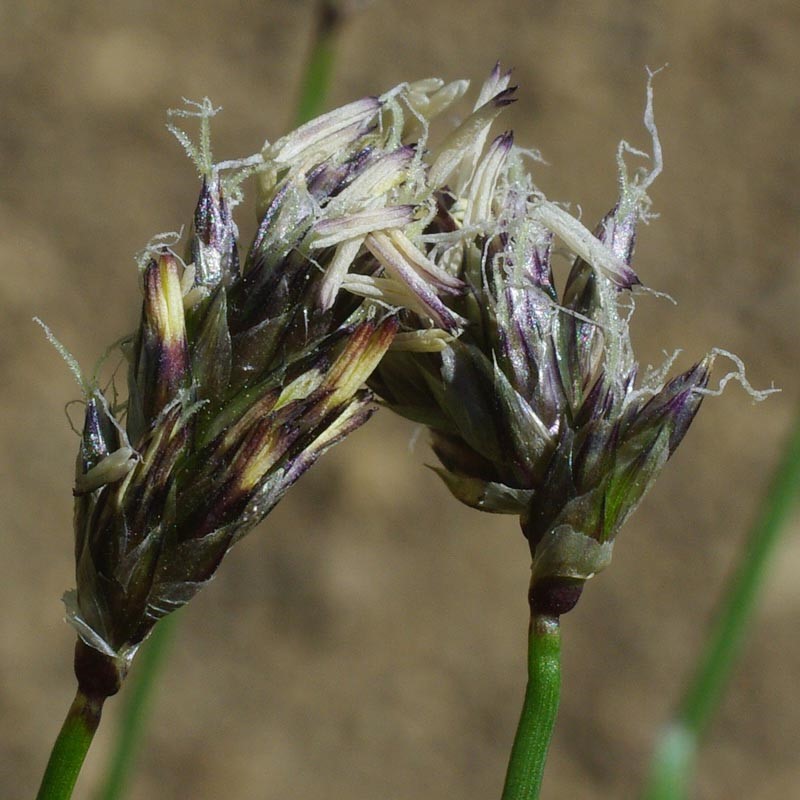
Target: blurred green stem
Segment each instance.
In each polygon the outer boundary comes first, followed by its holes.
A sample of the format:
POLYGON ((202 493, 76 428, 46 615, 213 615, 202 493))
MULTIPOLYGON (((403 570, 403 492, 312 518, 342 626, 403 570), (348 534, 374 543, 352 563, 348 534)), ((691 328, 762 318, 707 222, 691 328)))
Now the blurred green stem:
POLYGON ((800 413, 794 427, 741 557, 741 561, 731 580, 703 653, 674 720, 665 728, 657 745, 643 797, 647 800, 681 800, 686 797, 699 741, 719 703, 733 667, 739 655, 768 567, 782 531, 800 493, 800 413))
POLYGON ((138 655, 132 676, 128 679, 121 717, 113 751, 105 779, 96 796, 98 800, 118 800, 122 797, 143 736, 146 721, 153 698, 157 676, 160 671, 175 629, 177 616, 176 612, 159 621, 138 655))
POLYGON ((536 800, 539 795, 545 764, 558 710, 561 680, 560 651, 561 650, 559 618, 542 615, 533 615, 530 622, 528 656, 528 681, 519 723, 510 758, 502 800, 536 800))
POLYGON ((104 698, 90 698, 79 689, 53 746, 36 800, 68 800, 71 796, 81 768, 100 721, 104 698))
POLYGON ((317 12, 314 24, 314 35, 301 83, 296 118, 297 124, 301 124, 320 114, 328 93, 333 67, 336 40, 342 21, 342 14, 335 0, 320 0, 317 5, 317 12))

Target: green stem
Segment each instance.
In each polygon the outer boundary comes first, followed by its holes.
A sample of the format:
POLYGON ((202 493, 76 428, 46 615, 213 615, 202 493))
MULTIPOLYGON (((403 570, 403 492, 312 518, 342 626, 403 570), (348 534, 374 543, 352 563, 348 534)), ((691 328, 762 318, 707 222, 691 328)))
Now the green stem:
POLYGON ((301 124, 311 119, 320 113, 328 93, 332 73, 336 39, 342 20, 342 13, 338 8, 335 0, 320 0, 317 7, 317 14, 315 22, 314 36, 302 79, 296 118, 297 124, 301 124))
POLYGON ((793 431, 787 440, 786 447, 742 554, 740 563, 730 582, 704 651, 675 718, 666 728, 657 745, 644 795, 645 800, 680 800, 686 796, 699 741, 719 703, 733 667, 741 651, 745 635, 770 563, 782 531, 800 493, 800 414, 798 414, 793 431))
POLYGON ((66 800, 70 798, 79 773, 100 721, 102 706, 105 698, 89 697, 79 689, 54 744, 36 800, 66 800))
POLYGON ((169 644, 174 635, 176 614, 172 614, 158 622, 139 653, 133 673, 128 679, 126 691, 114 749, 106 777, 96 796, 98 800, 118 800, 123 796, 129 776, 141 743, 149 710, 152 704, 157 678, 165 659, 169 644))
POLYGON ((528 681, 520 719, 510 758, 502 800, 536 800, 539 795, 545 764, 558 710, 561 680, 560 655, 560 625, 558 617, 533 615, 530 622, 528 656, 528 681))

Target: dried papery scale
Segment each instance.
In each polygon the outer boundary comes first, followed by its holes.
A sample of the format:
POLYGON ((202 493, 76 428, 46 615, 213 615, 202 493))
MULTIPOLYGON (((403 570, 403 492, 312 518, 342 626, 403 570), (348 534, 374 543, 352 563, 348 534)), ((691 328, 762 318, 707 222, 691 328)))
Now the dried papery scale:
MULTIPOLYGON (((365 382, 388 349, 437 350, 459 333, 464 320, 445 305, 439 294, 459 295, 464 284, 429 260, 417 237, 435 213, 429 154, 409 135, 427 134, 428 122, 463 93, 465 85, 426 81, 353 103, 315 119, 245 160, 214 163, 211 152, 209 122, 215 111, 207 100, 172 115, 200 118, 199 143, 175 125, 169 126, 197 166, 201 188, 183 258, 156 239, 139 257, 143 298, 139 328, 121 345, 128 362, 127 395, 120 401, 105 395, 97 380, 83 380, 86 412, 75 483, 76 590, 66 596, 68 618, 77 631, 76 671, 81 687, 96 697, 116 692, 138 647, 159 619, 184 604, 213 576, 227 550, 270 511, 286 491, 323 452, 365 422, 374 409, 365 382), (240 257, 234 209, 242 199, 241 183, 250 176, 256 181, 259 224, 250 249, 240 257)), ((504 85, 465 121, 479 137, 496 109, 508 101, 504 85)))

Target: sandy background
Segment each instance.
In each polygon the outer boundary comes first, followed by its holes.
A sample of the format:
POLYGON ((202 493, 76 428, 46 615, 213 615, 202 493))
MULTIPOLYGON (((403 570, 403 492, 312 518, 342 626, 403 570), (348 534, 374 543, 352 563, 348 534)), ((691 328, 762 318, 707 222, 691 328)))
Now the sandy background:
MULTIPOLYGON (((372 2, 344 31, 331 105, 430 74, 480 80, 498 57, 514 68, 522 100, 507 114, 520 142, 540 148, 551 165, 538 170, 539 183, 551 198, 580 203, 587 220, 597 219, 615 199, 614 146, 622 136, 643 147, 644 64, 672 66, 657 79, 656 110, 667 168, 651 194, 662 217, 641 234, 636 265, 645 282, 680 299, 678 308, 645 297, 637 312, 642 361, 657 359, 662 349, 684 347, 683 367, 715 344, 735 351, 747 362, 753 384, 783 386, 784 392, 758 407, 736 387, 706 404, 683 446, 618 543, 612 569, 593 582, 576 611, 565 618, 564 696, 543 796, 551 800, 635 797, 656 729, 672 708, 790 423, 800 390, 797 351, 800 292, 800 5, 788 0, 737 5, 719 0, 464 3, 446 0, 372 2)), ((410 451, 411 428, 383 413, 308 474, 259 530, 231 554, 215 582, 184 612, 130 799, 247 800, 301 798, 498 798, 523 690, 528 551, 513 522, 460 508, 421 465, 428 457, 424 440, 410 451)), ((248 154, 289 125, 312 20, 309 2, 5 2, 0 8, 0 315, 0 564, 0 795, 31 798, 73 690, 71 632, 62 622, 61 592, 72 585, 70 488, 76 442, 61 411, 77 387, 30 317, 43 316, 85 366, 133 323, 139 305, 132 255, 152 234, 188 223, 197 189, 191 167, 164 128, 165 108, 206 94, 225 108, 214 129, 218 157, 248 154)), ((786 539, 745 654, 700 759, 696 799, 800 797, 798 521, 786 539)), ((104 763, 119 703, 112 701, 75 797, 89 798, 104 763)))

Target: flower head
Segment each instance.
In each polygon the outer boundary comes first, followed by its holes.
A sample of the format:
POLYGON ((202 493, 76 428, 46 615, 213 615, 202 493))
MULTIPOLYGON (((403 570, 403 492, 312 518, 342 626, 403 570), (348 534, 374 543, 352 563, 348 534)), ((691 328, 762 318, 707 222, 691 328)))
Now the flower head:
MULTIPOLYGON (((584 582, 609 563, 614 539, 683 438, 706 393, 714 352, 671 381, 665 378, 669 364, 640 378, 629 332, 634 290, 641 282, 631 266, 638 224, 649 216, 648 188, 661 169, 661 152, 652 112, 652 90, 649 83, 645 122, 653 141, 653 167, 628 176, 624 156, 632 148, 623 143, 619 150, 620 196, 592 234, 562 207, 545 199, 523 166, 529 154, 514 147, 510 132, 496 137, 482 153, 459 143, 446 157, 446 166, 431 171, 440 176, 436 215, 421 236, 429 245, 424 257, 466 289, 453 296, 438 288, 446 307, 465 321, 463 333, 434 353, 389 353, 370 383, 390 408, 429 427, 434 450, 442 466, 434 468, 458 500, 483 511, 518 514, 533 557, 533 599, 553 613, 562 613, 575 603, 584 582), (557 239, 576 255, 563 289, 557 292, 552 262, 557 239)), ((497 70, 486 84, 496 86, 497 70)))
MULTIPOLYGON (((67 594, 68 619, 80 635, 75 666, 81 684, 107 696, 117 689, 137 649, 159 618, 186 603, 214 574, 229 547, 260 521, 322 453, 365 422, 374 410, 365 383, 401 328, 404 339, 456 332, 460 323, 422 276, 434 268, 406 235, 435 207, 420 151, 411 143, 404 113, 414 108, 414 122, 425 122, 459 94, 438 81, 400 87, 380 98, 368 97, 315 119, 247 159, 214 163, 208 122, 216 111, 207 100, 172 115, 199 118, 201 131, 197 144, 182 129, 170 126, 196 165, 202 184, 184 260, 159 236, 139 257, 143 295, 140 325, 121 345, 128 362, 127 392, 122 399, 79 374, 86 408, 75 481, 76 591, 67 594), (240 259, 234 209, 242 198, 241 183, 250 176, 256 179, 260 221, 249 251, 240 259), (418 314, 401 321, 398 309, 412 306, 418 314)), ((461 285, 455 278, 440 276, 452 289, 461 285)))

